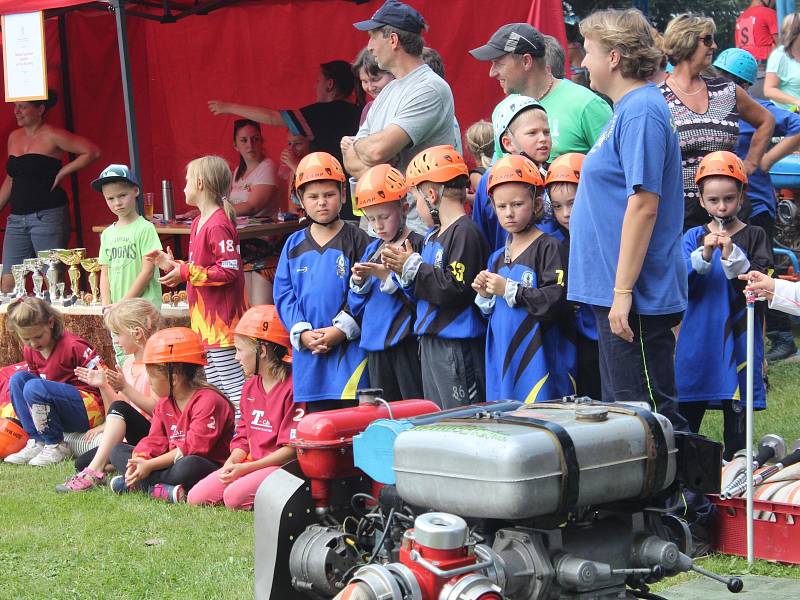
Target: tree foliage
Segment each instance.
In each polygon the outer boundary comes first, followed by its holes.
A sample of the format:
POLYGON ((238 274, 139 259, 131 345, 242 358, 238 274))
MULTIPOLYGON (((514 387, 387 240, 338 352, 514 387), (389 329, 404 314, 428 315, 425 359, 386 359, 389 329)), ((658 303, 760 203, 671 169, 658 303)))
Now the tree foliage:
POLYGON ((646 6, 646 14, 656 28, 663 32, 668 22, 676 15, 687 12, 692 12, 713 18, 717 28, 717 45, 722 49, 734 46, 734 35, 735 21, 738 16, 749 4, 749 0, 704 0, 700 2, 696 0, 658 0, 623 2, 612 0, 570 0, 564 3, 565 15, 573 15, 579 19, 586 16, 596 9, 634 7, 642 9, 646 6))

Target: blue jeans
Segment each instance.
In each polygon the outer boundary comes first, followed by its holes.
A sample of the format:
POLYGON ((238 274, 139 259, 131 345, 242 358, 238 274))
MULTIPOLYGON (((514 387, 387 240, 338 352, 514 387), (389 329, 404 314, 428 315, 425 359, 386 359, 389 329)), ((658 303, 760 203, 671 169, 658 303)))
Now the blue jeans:
POLYGON ((36 252, 56 248, 65 248, 69 240, 70 229, 69 206, 65 205, 28 214, 10 214, 6 222, 2 255, 3 273, 10 273, 13 264, 22 264, 24 259, 36 257, 36 252))
POLYGON ((9 382, 11 400, 17 416, 30 437, 46 444, 55 444, 63 441, 63 432, 86 432, 89 428, 89 423, 84 402, 77 388, 68 384, 44 380, 26 371, 20 371, 12 376, 9 382))
POLYGON ((651 410, 667 417, 676 431, 689 432, 688 423, 678 410, 674 365, 675 337, 672 330, 682 320, 682 313, 659 315, 640 315, 631 311, 628 321, 635 339, 631 344, 612 333, 608 319, 609 307, 592 306, 597 321, 602 398, 606 402, 634 401, 647 403, 651 410))

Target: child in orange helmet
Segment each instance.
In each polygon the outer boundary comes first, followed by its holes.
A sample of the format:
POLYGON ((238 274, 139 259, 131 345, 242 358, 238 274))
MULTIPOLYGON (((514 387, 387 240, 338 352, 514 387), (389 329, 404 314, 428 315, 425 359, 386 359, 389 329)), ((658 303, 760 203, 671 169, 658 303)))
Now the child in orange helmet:
POLYGON ((275 305, 282 321, 288 329, 294 351, 293 366, 302 375, 294 380, 294 398, 296 402, 308 403, 308 412, 343 407, 343 401, 354 403, 356 390, 367 385, 366 354, 359 346, 360 327, 347 305, 350 268, 362 257, 371 238, 357 226, 340 219, 339 214, 345 199, 344 189, 345 175, 338 160, 326 152, 314 152, 303 158, 298 165, 294 182, 294 191, 311 224, 306 229, 293 233, 284 245, 278 265, 274 282, 275 305))
POLYGON ((402 290, 397 279, 381 261, 381 253, 386 246, 402 246, 407 239, 415 251, 420 252, 424 238, 406 226, 407 207, 405 200, 408 191, 403 175, 389 164, 381 164, 368 169, 358 181, 355 196, 357 208, 362 211, 378 238, 368 246, 360 261, 353 266, 350 282, 349 304, 355 315, 362 318, 361 348, 367 351, 370 386, 383 389, 383 398, 388 401, 422 397, 423 392, 419 356, 419 345, 413 330, 416 314, 414 302, 402 290))
POLYGON ((188 504, 222 504, 232 510, 251 510, 259 486, 268 475, 295 457, 295 450, 287 444, 295 437, 295 428, 305 412, 305 406, 293 402, 291 367, 292 353, 288 333, 281 322, 273 305, 259 305, 249 309, 236 326, 235 335, 236 356, 249 380, 245 383, 241 399, 241 418, 237 424, 235 436, 230 444, 231 453, 222 468, 212 473, 196 484, 188 494, 188 504))
MULTIPOLYGON (((560 156, 551 163, 545 179, 545 184, 556 229, 551 235, 563 235, 562 246, 565 267, 568 263, 569 249, 569 224, 585 155, 580 153, 568 153, 560 156)), ((597 325, 593 310, 589 305, 575 302, 574 318, 576 333, 575 337, 576 353, 575 380, 577 394, 599 400, 603 397, 599 366, 599 355, 597 325)))
POLYGON ((452 146, 441 145, 426 149, 413 158, 407 169, 406 183, 412 190, 420 217, 430 227, 421 252, 417 252, 408 238, 402 245, 388 245, 382 252, 382 262, 398 275, 401 283, 416 299, 417 309, 414 333, 420 337, 420 353, 424 396, 445 409, 483 401, 485 385, 484 372, 484 321, 474 304, 474 293, 469 285, 486 263, 488 252, 487 242, 475 224, 465 213, 464 206, 468 184, 468 170, 463 158, 452 146))
POLYGON ((565 263, 558 240, 542 232, 535 224, 542 212, 544 182, 535 163, 520 155, 508 155, 498 160, 490 172, 486 188, 500 224, 508 234, 504 248, 495 251, 489 258, 488 269, 480 272, 471 284, 478 295, 474 301, 489 318, 486 342, 487 395, 489 401, 511 399, 531 403, 565 396, 575 393, 569 370, 574 361, 574 345, 563 338, 559 321, 565 310, 565 263))
MULTIPOLYGON (((745 370, 738 367, 747 361, 746 340, 746 300, 743 291, 745 283, 737 277, 749 271, 767 272, 773 263, 763 229, 743 223, 737 216, 743 202, 747 178, 742 161, 732 152, 718 151, 707 155, 702 159, 696 175, 701 205, 711 218, 708 224, 690 229, 684 235, 684 252, 689 280, 688 306, 677 341, 675 367, 680 412, 687 420, 692 431, 698 433, 706 408, 722 409, 724 414, 724 457, 728 460, 745 445, 744 410, 747 392, 745 370)), ((766 408, 766 392, 761 370, 763 358, 763 339, 757 334, 754 349, 754 384, 753 405, 757 410, 766 408)), ((762 332, 763 304, 756 307, 756 332, 762 332)))
POLYGON ((116 493, 143 491, 158 499, 173 503, 185 500, 187 490, 220 466, 228 457, 228 446, 234 432, 234 408, 220 390, 204 380, 202 367, 206 365, 205 351, 200 337, 187 327, 162 329, 148 339, 142 358, 147 370, 151 390, 159 399, 154 410, 149 434, 138 442, 135 447, 126 443, 119 444, 112 450, 110 459, 119 474, 111 480, 110 487, 116 493))

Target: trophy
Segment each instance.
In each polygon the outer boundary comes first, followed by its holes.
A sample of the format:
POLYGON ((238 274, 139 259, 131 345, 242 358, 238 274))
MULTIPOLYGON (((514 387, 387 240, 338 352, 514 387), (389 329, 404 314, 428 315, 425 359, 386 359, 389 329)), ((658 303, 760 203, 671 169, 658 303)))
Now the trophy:
POLYGON ((31 258, 23 260, 23 265, 26 266, 26 270, 32 274, 33 289, 35 297, 41 299, 43 298, 42 293, 42 289, 44 280, 44 276, 42 272, 43 262, 38 258, 31 258))
POLYGON ((60 249, 58 253, 60 261, 69 267, 68 273, 71 287, 71 298, 77 299, 79 295, 80 269, 77 267, 86 256, 86 248, 77 248, 75 249, 60 249))
POLYGON ((26 295, 25 282, 25 278, 27 271, 27 267, 22 264, 12 265, 12 274, 14 279, 15 285, 12 296, 16 298, 21 297, 26 295))
POLYGON ((63 295, 59 295, 59 288, 58 281, 59 277, 58 268, 61 262, 59 258, 59 253, 62 249, 53 249, 51 250, 39 251, 37 254, 38 258, 47 266, 47 270, 45 274, 47 282, 47 298, 51 303, 55 303, 61 296, 63 302, 63 295))
POLYGON ((99 258, 85 258, 81 260, 81 265, 88 275, 91 291, 91 304, 100 304, 99 282, 98 281, 101 268, 99 258))

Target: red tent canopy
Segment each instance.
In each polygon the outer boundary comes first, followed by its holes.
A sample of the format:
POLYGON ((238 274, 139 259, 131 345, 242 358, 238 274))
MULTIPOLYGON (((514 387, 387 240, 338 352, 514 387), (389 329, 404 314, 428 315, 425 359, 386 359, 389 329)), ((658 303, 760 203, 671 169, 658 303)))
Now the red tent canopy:
MULTIPOLYGON (((367 35, 352 28, 352 23, 370 16, 380 4, 377 0, 361 5, 346 1, 306 0, 298 2, 248 2, 166 24, 137 18, 128 19, 129 45, 140 149, 143 191, 159 191, 161 179, 171 179, 176 190, 176 210, 183 210, 182 186, 186 162, 209 152, 223 155, 233 163, 237 157, 232 149, 232 116, 215 117, 208 111, 207 100, 218 99, 279 108, 299 107, 314 102, 314 85, 320 63, 335 59, 351 60, 367 41, 367 35)), ((99 236, 91 233, 91 226, 113 220, 101 197, 88 184, 107 163, 129 163, 115 22, 108 11, 80 10, 61 15, 68 54, 69 90, 62 90, 58 18, 46 20, 49 85, 71 100, 75 132, 97 142, 103 150, 103 158, 78 174, 83 242, 93 255, 99 247, 99 236)), ((502 94, 499 85, 488 77, 488 64, 475 61, 467 51, 484 43, 495 29, 506 22, 526 21, 534 9, 531 0, 510 0, 488 3, 484 0, 410 0, 431 25, 425 41, 443 55, 447 78, 454 92, 457 115, 462 131, 480 118, 487 118, 502 94)), ((42 8, 79 4, 78 0, 0 0, 0 12, 42 8)), ((565 39, 559 0, 534 0, 533 4, 553 3, 559 10, 545 11, 547 20, 536 24, 543 32, 565 39)), ((287 139, 283 129, 264 127, 266 151, 276 161, 287 139)), ((16 125, 10 106, 0 112, 0 139, 4 139, 16 125)), ((64 124, 62 102, 47 117, 55 124, 64 124)), ((160 200, 156 200, 156 212, 160 212, 160 200)))
POLYGON ((74 6, 88 3, 92 0, 0 0, 0 15, 14 13, 22 13, 74 6))

